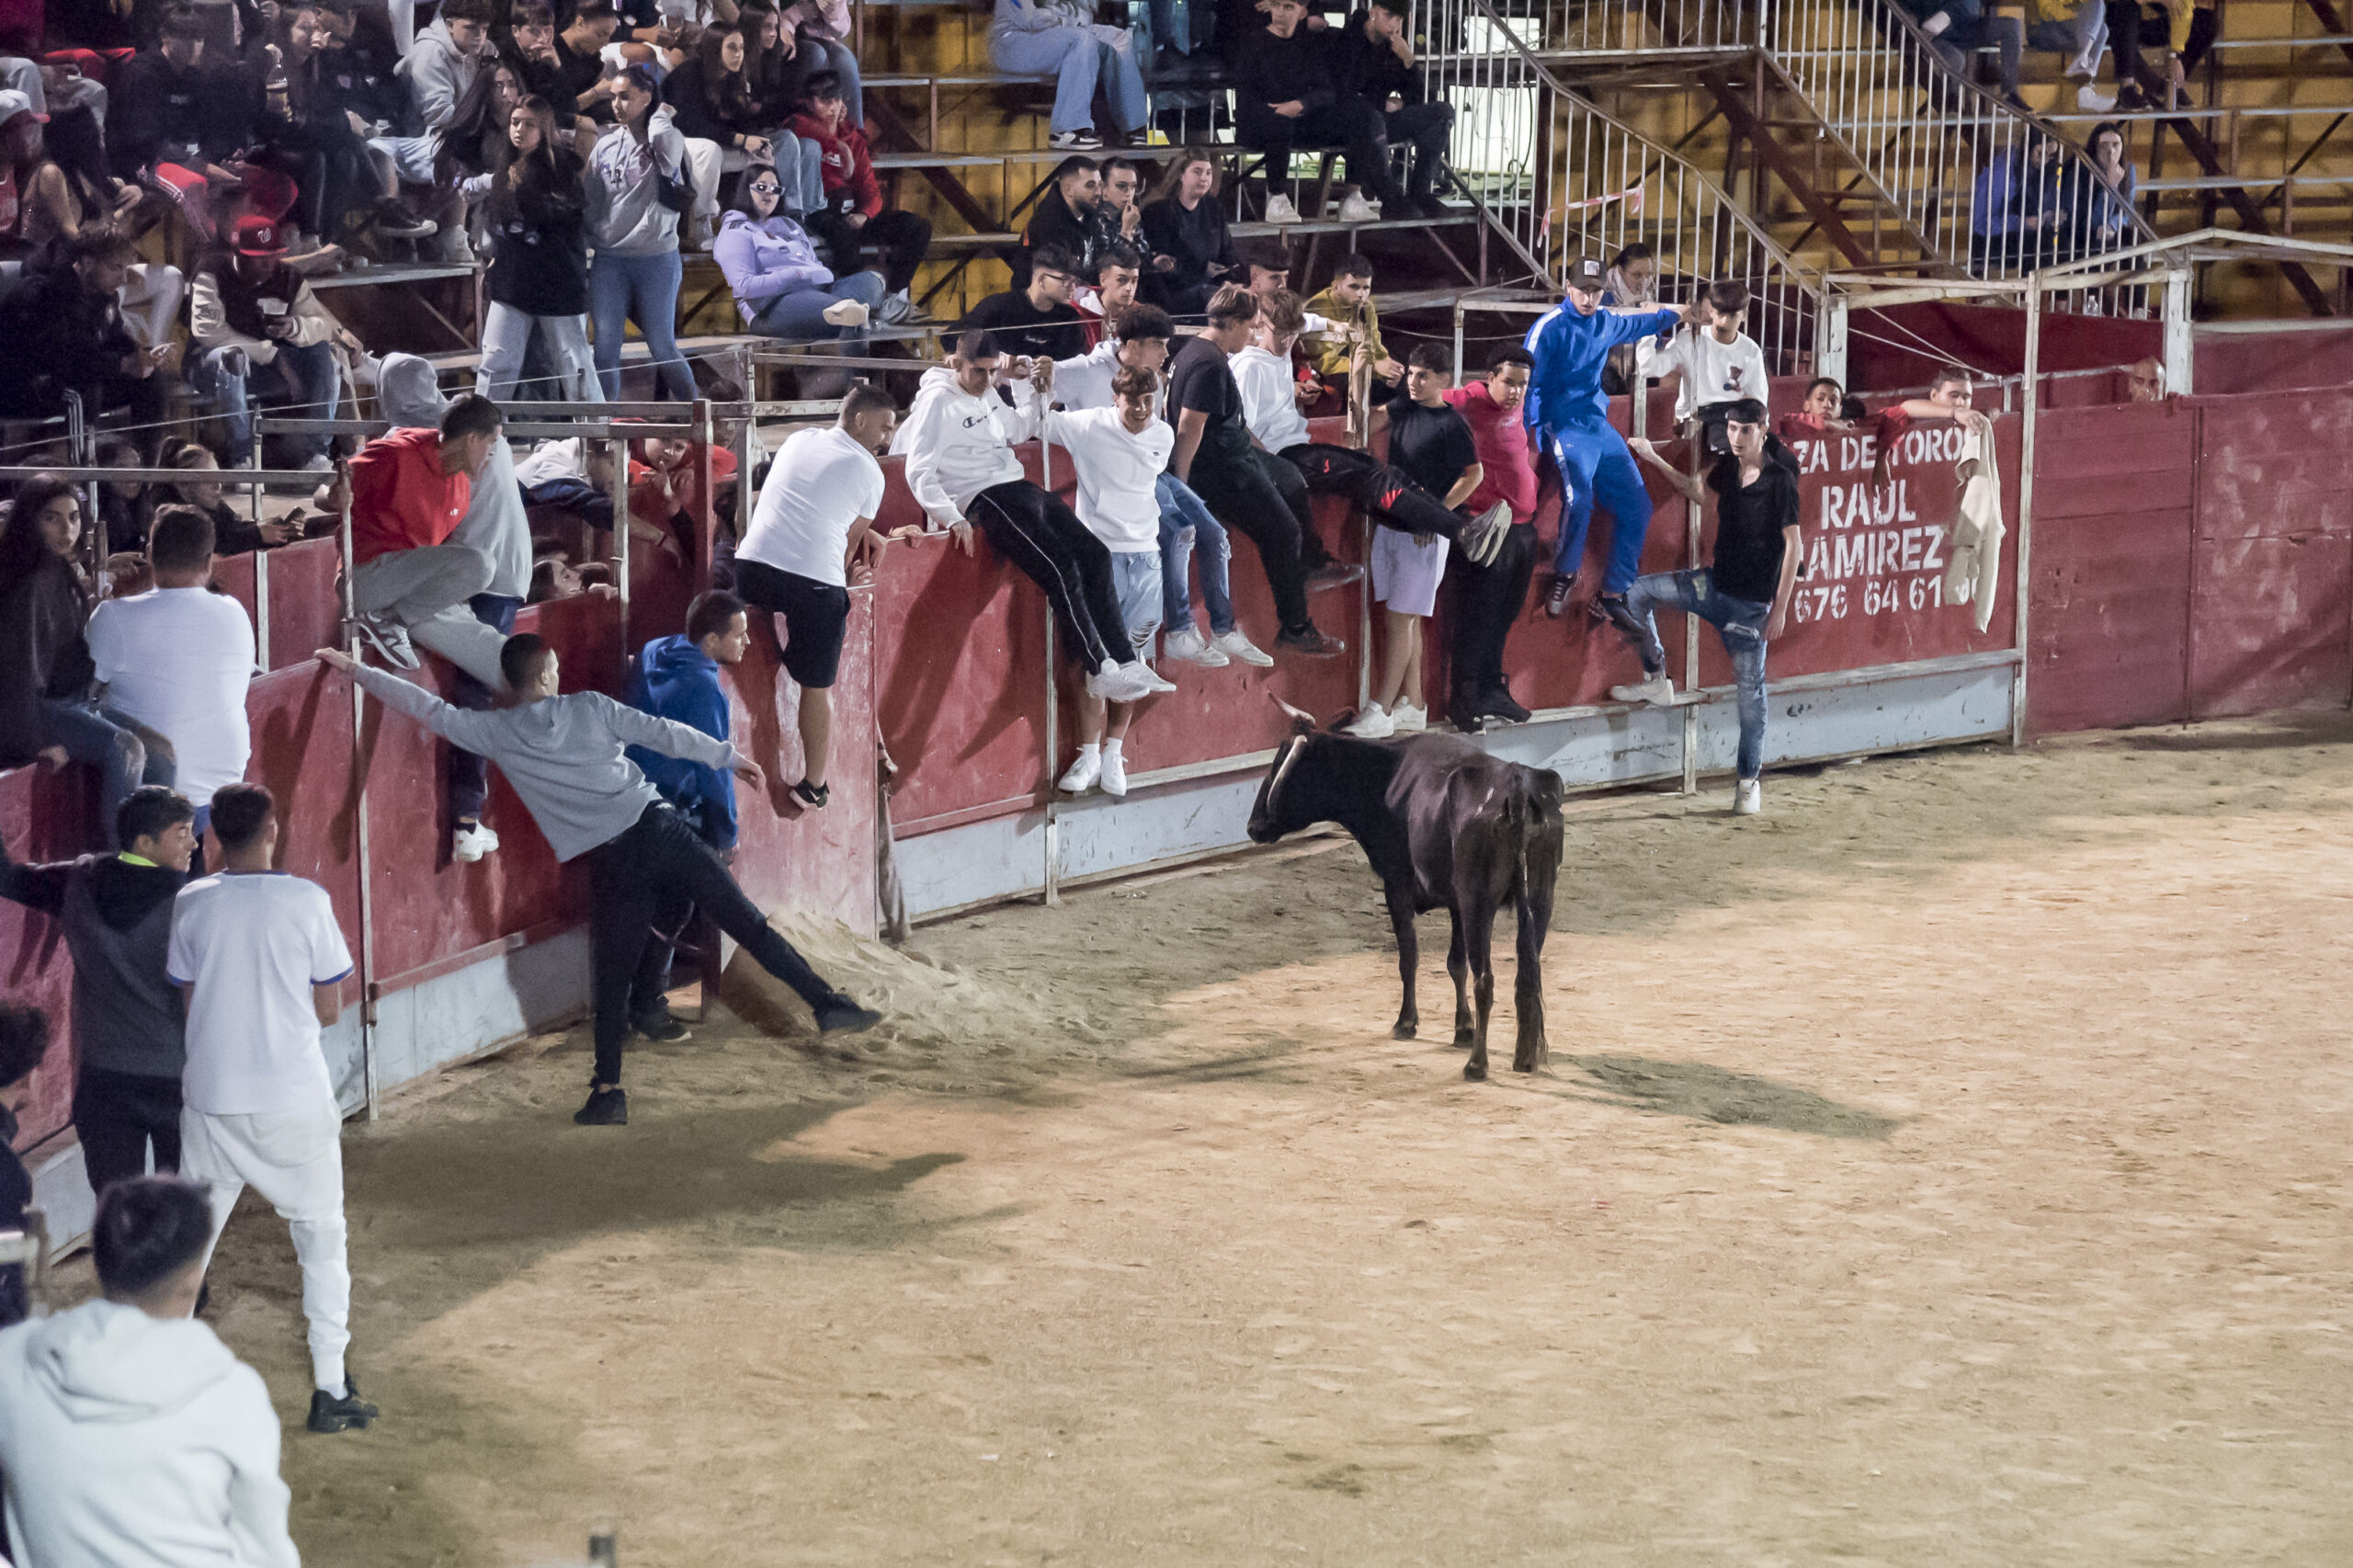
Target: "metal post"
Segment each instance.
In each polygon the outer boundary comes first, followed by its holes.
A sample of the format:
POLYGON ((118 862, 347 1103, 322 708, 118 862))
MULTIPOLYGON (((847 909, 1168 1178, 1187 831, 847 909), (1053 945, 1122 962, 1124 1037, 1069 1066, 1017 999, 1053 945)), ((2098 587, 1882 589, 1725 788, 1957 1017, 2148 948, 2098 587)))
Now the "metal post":
MULTIPOLYGON (((629 479, 629 442, 625 437, 615 436, 611 440, 613 506, 614 510, 614 546, 618 591, 617 597, 620 683, 626 690, 630 643, 631 595, 631 522, 629 479)), ((584 455, 587 441, 584 437, 584 455)))
POLYGON ((2039 358, 2041 299, 2040 272, 2029 273, 2022 392, 2023 413, 2020 457, 2018 530, 2015 567, 2015 618, 2014 639, 2018 656, 2014 666, 2011 733, 2013 747, 2023 745, 2028 690, 2032 511, 2039 410, 2039 358))
MULTIPOLYGON (((699 487, 702 504, 700 516, 693 520, 696 528, 698 557, 694 571, 698 592, 709 590, 712 585, 718 523, 716 509, 714 453, 715 437, 712 405, 708 399, 698 399, 693 406, 692 418, 698 429, 699 487)), ((739 512, 739 527, 744 519, 739 512)))
POLYGON ((2184 267, 2166 274, 2164 310, 2164 349, 2165 392, 2188 396, 2194 391, 2194 347, 2191 300, 2191 268, 2184 267))
MULTIPOLYGON (((1687 795, 1698 794, 1699 703, 1696 698, 1699 684, 1699 617, 1685 615, 1685 705, 1682 710, 1682 792, 1687 795)), ((1699 565, 1702 526, 1702 502, 1687 498, 1687 568, 1696 569, 1699 565)), ((1705 429, 1693 420, 1687 472, 1696 479, 1700 469, 1705 429)))
MULTIPOLYGON (((255 624, 257 668, 266 673, 271 669, 268 619, 267 551, 258 547, 255 553, 256 602, 255 607, 255 624)), ((257 528, 262 517, 262 486, 257 480, 249 480, 247 486, 250 517, 257 528)), ((264 439, 256 428, 252 442, 248 460, 249 470, 258 472, 261 468, 264 439)))
MULTIPOLYGON (((1047 800, 1043 833, 1043 904, 1059 907, 1059 803, 1055 790, 1059 758, 1059 698, 1053 608, 1050 600, 1045 613, 1045 704, 1044 744, 1047 800)), ((1041 487, 1051 492, 1051 443, 1046 439, 1041 420, 1039 437, 1041 487)), ((1083 656, 1083 650, 1074 649, 1074 656, 1083 656)))
MULTIPOLYGON (((358 913, 359 928, 359 1023, 366 1117, 371 1121, 379 1118, 379 1075, 374 1040, 376 960, 372 925, 371 862, 366 760, 362 737, 366 699, 357 680, 351 683, 352 724, 351 767, 356 798, 358 913)), ((356 660, 362 656, 357 620, 354 577, 356 567, 351 487, 347 465, 341 472, 339 543, 342 561, 341 583, 345 652, 356 660)))
POLYGON ((1832 294, 1825 286, 1824 301, 1819 310, 1813 369, 1814 376, 1834 378, 1845 388, 1847 383, 1849 317, 1849 301, 1843 294, 1832 294))

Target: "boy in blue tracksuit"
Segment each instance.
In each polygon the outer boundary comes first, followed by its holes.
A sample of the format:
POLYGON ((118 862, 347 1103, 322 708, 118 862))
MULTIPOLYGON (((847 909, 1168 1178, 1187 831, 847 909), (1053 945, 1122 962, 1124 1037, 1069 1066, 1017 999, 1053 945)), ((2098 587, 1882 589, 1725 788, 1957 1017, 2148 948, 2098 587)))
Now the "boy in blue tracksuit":
MULTIPOLYGON (((740 664, 750 643, 745 603, 733 593, 714 590, 698 597, 689 607, 686 632, 653 640, 642 649, 629 691, 630 705, 658 717, 678 722, 721 740, 730 739, 730 707, 719 676, 720 665, 740 664)), ((631 746, 625 753, 660 793, 723 859, 732 858, 737 835, 733 778, 725 770, 631 746)), ((674 942, 694 915, 692 903, 679 898, 656 906, 651 940, 647 943, 631 991, 631 1028, 659 1042, 683 1040, 688 1032, 669 1012, 666 1000, 674 942)))
POLYGON ((1607 272, 1599 260, 1588 256, 1571 266, 1564 302, 1539 319, 1524 343, 1536 364, 1526 403, 1528 423, 1554 460, 1565 492, 1553 578, 1546 601, 1547 614, 1556 618, 1565 610, 1597 500, 1610 512, 1614 524, 1612 545, 1597 608, 1614 620, 1625 621, 1625 593, 1637 577, 1652 507, 1640 471, 1623 437, 1607 423, 1608 402, 1600 381, 1612 347, 1675 332, 1689 310, 1683 305, 1623 314, 1601 311, 1607 272))

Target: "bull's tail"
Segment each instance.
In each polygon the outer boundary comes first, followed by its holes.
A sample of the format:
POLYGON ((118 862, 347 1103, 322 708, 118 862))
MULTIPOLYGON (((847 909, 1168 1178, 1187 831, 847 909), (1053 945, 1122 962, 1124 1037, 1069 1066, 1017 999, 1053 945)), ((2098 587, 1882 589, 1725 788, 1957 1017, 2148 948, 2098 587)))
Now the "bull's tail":
POLYGON ((1550 770, 1522 767, 1506 811, 1518 853, 1517 898, 1518 916, 1524 928, 1542 934, 1549 926, 1564 835, 1561 812, 1564 790, 1559 776, 1550 770))

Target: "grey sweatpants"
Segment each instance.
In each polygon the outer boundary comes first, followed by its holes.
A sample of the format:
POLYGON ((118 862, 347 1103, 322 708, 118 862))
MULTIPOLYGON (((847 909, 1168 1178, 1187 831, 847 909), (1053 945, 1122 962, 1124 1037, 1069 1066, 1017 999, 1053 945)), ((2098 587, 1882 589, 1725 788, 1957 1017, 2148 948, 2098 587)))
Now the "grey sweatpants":
POLYGON ((356 569, 353 577, 354 606, 360 613, 378 617, 404 627, 415 643, 444 657, 495 692, 506 685, 498 658, 506 637, 475 617, 468 601, 489 588, 494 566, 485 552, 464 545, 445 544, 385 554, 356 569))

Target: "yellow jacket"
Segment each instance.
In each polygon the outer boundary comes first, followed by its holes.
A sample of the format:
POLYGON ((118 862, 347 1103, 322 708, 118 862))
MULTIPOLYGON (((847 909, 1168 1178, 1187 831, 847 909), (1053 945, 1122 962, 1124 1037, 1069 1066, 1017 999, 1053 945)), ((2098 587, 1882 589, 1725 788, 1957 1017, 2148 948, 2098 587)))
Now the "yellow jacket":
MULTIPOLYGON (((1350 370, 1351 351, 1345 332, 1308 335, 1302 340, 1310 360, 1319 376, 1346 376, 1350 370)), ((1356 309, 1340 301, 1327 288, 1306 301, 1305 311, 1336 322, 1348 322, 1356 309)), ((1370 363, 1389 358, 1381 336, 1376 301, 1370 295, 1361 308, 1370 363)))

